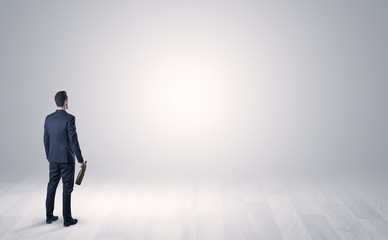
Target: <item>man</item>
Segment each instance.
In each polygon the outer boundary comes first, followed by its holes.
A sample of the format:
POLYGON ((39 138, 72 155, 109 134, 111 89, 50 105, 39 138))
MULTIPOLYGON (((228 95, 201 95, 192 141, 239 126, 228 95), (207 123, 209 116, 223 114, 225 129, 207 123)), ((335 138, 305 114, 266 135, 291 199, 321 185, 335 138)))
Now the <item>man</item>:
POLYGON ((44 143, 46 155, 49 165, 50 172, 49 175, 49 180, 47 188, 46 207, 46 223, 50 224, 58 219, 58 216, 53 216, 55 193, 60 179, 62 176, 63 190, 63 210, 64 226, 67 227, 78 223, 77 219, 73 219, 71 213, 71 194, 73 190, 74 178, 75 155, 79 163, 81 168, 85 168, 86 166, 82 156, 77 136, 74 116, 66 112, 68 108, 68 97, 66 91, 61 91, 55 94, 55 101, 57 106, 57 110, 46 117, 44 125, 44 143))

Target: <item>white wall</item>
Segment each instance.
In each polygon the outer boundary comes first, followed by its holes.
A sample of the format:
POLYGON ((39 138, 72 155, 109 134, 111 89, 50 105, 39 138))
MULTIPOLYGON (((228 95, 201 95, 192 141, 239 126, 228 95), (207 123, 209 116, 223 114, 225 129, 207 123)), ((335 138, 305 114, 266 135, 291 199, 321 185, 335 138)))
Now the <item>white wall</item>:
POLYGON ((1 172, 13 173, 16 167, 25 172, 31 170, 46 174, 43 141, 43 122, 46 115, 55 110, 54 95, 58 90, 67 90, 70 100, 68 112, 76 115, 79 138, 84 158, 101 171, 108 169, 139 171, 155 168, 162 172, 175 167, 181 171, 236 169, 243 173, 264 169, 305 169, 319 172, 321 168, 374 171, 387 166, 387 82, 388 38, 387 18, 388 3, 384 1, 299 1, 201 1, 70 1, 60 2, 46 1, 0 1, 0 106, 2 110, 0 128, 1 172))

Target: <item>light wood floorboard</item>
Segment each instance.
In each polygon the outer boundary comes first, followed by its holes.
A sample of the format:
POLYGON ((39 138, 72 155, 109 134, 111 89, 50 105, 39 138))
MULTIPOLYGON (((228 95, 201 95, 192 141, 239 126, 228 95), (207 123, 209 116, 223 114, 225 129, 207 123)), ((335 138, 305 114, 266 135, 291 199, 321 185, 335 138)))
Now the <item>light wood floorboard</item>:
POLYGON ((47 181, 37 178, 28 178, 15 182, 0 182, 0 239, 72 239, 115 240, 119 239, 148 240, 254 240, 258 239, 283 240, 302 240, 341 239, 350 240, 373 239, 377 240, 388 239, 388 200, 385 192, 378 188, 360 186, 330 185, 307 183, 271 182, 237 179, 214 179, 210 180, 194 178, 146 180, 140 177, 126 180, 90 182, 81 187, 75 186, 72 198, 72 216, 79 219, 79 224, 67 228, 63 227, 62 210, 62 184, 59 185, 56 198, 55 213, 61 219, 49 225, 45 223, 45 198, 47 181))

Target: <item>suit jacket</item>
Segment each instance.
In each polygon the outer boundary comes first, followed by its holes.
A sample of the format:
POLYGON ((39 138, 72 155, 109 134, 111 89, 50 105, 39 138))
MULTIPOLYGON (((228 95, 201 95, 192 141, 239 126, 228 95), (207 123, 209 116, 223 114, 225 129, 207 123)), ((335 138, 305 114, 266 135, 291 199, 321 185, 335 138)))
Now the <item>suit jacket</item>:
POLYGON ((78 140, 75 123, 75 117, 64 110, 58 110, 48 115, 45 120, 44 127, 44 144, 45 148, 46 156, 49 162, 62 163, 74 162, 76 157, 78 162, 84 162, 81 152, 78 140))

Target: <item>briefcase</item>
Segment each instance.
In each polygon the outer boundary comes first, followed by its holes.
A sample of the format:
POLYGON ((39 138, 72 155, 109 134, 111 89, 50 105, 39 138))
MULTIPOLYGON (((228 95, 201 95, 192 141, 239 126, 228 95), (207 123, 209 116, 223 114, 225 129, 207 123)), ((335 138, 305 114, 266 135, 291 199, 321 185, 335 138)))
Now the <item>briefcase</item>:
MULTIPOLYGON (((76 181, 76 183, 77 185, 81 185, 86 169, 86 165, 79 171, 76 181)), ((85 165, 86 163, 87 165, 87 161, 85 161, 85 165)))

